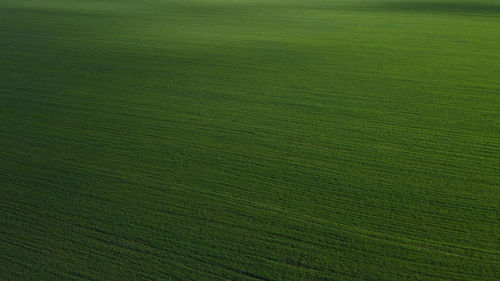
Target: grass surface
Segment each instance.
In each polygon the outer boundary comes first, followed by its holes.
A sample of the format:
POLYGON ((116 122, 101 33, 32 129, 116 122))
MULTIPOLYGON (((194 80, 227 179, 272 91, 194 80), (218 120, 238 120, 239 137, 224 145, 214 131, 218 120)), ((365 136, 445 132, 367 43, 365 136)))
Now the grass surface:
POLYGON ((0 0, 0 280, 499 280, 500 274, 500 7, 499 1, 351 0, 102 0, 0 0))

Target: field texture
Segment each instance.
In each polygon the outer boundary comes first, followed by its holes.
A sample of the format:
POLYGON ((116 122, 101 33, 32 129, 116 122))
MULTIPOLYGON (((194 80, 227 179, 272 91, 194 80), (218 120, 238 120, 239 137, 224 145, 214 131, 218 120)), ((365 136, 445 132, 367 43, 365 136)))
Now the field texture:
POLYGON ((429 280, 500 280, 500 1, 479 0, 111 0, 0 0, 0 280, 429 280))

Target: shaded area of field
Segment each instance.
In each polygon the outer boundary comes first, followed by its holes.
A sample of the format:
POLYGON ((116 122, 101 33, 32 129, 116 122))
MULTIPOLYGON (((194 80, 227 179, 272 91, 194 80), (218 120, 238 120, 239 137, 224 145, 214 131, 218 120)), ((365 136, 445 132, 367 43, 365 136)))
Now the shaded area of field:
POLYGON ((414 0, 412 1, 388 1, 384 2, 380 1, 372 1, 375 3, 372 3, 374 7, 382 8, 387 10, 402 11, 416 12, 431 13, 435 12, 459 15, 466 14, 500 14, 500 4, 496 1, 430 1, 414 0))
POLYGON ((372 1, 130 0, 79 1, 55 0, 3 0, 0 9, 0 279, 11 280, 496 280, 500 270, 500 142, 500 52, 500 18, 492 17, 494 2, 459 2, 445 8, 422 1, 372 1))

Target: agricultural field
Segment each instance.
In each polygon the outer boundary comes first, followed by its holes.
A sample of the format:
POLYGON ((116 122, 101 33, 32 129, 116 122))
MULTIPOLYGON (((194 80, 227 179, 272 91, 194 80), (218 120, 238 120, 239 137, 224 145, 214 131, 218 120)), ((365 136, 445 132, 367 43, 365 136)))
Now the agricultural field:
POLYGON ((500 280, 500 1, 489 0, 0 0, 0 281, 29 280, 285 280, 500 280))

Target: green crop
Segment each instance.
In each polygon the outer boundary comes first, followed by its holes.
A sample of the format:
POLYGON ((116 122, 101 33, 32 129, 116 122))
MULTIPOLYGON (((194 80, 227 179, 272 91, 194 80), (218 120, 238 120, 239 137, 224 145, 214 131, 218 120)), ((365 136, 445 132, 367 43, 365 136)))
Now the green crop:
POLYGON ((500 2, 491 0, 115 0, 0 0, 0 280, 426 280, 499 280, 500 272, 500 2))

